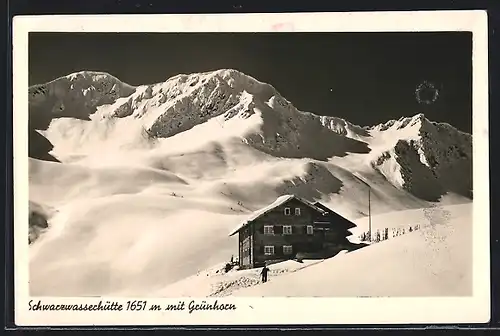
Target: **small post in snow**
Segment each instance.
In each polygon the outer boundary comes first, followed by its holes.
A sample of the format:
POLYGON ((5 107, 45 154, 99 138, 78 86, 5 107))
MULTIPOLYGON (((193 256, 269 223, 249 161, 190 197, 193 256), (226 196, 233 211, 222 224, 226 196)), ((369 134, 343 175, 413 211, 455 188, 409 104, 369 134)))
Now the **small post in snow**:
POLYGON ((367 183, 368 187, 368 203, 369 221, 369 231, 370 235, 369 240, 371 243, 372 239, 372 233, 371 216, 371 188, 367 183))
POLYGON ((369 235, 368 240, 369 238, 369 242, 372 242, 372 231, 371 212, 371 186, 360 177, 359 177, 357 173, 354 173, 353 176, 355 177, 364 184, 368 187, 368 206, 369 226, 369 235))

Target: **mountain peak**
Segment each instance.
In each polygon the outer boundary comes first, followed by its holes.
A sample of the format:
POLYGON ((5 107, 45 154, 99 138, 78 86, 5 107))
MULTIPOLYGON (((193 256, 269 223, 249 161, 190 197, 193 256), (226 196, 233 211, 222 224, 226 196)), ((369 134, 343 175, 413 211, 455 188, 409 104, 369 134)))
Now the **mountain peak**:
POLYGON ((229 68, 224 68, 206 72, 186 74, 180 74, 169 78, 163 83, 159 83, 155 85, 169 85, 173 83, 183 85, 187 83, 192 87, 202 84, 222 85, 234 90, 240 91, 244 90, 252 94, 256 90, 263 88, 270 88, 274 91, 277 91, 272 85, 262 82, 251 76, 238 70, 229 68))
POLYGON ((396 121, 392 120, 384 124, 378 125, 372 129, 373 133, 386 134, 383 138, 391 147, 380 154, 372 162, 372 166, 389 179, 393 179, 394 184, 407 190, 417 197, 431 201, 437 201, 447 190, 471 198, 472 181, 467 176, 471 176, 472 148, 472 136, 457 129, 449 124, 429 121, 422 112, 411 117, 403 117, 396 121), (420 183, 414 183, 415 179, 420 183))
POLYGON ((425 113, 419 113, 415 115, 411 118, 414 120, 422 121, 427 120, 427 119, 424 114, 425 113))
POLYGON ((66 77, 70 79, 75 79, 79 76, 88 77, 93 77, 97 76, 110 77, 116 78, 116 77, 107 72, 90 70, 83 70, 75 72, 69 74, 63 77, 66 77))
POLYGON ((64 117, 71 117, 85 120, 89 120, 89 116, 97 111, 97 107, 115 102, 119 98, 131 95, 137 88, 123 82, 114 76, 104 72, 90 71, 80 71, 61 77, 55 79, 47 83, 35 85, 28 87, 30 124, 31 128, 42 130, 47 128, 53 118, 64 117))
POLYGON ((425 116, 422 112, 417 114, 409 117, 402 117, 397 120, 392 119, 384 123, 379 124, 368 128, 368 130, 375 131, 401 130, 404 129, 418 129, 418 130, 426 125, 431 123, 425 116))
POLYGON ((84 70, 72 73, 64 77, 73 82, 75 81, 82 80, 90 81, 94 82, 105 81, 117 83, 120 83, 127 86, 132 87, 134 86, 126 83, 119 79, 115 76, 109 73, 100 71, 95 71, 84 70))
POLYGON ((124 82, 113 75, 109 73, 101 71, 86 70, 82 70, 58 77, 46 83, 35 84, 29 87, 30 92, 37 91, 39 88, 61 82, 68 82, 68 81, 73 83, 78 82, 82 82, 88 85, 91 85, 91 83, 102 82, 107 82, 118 83, 123 86, 131 88, 136 88, 129 84, 124 82))

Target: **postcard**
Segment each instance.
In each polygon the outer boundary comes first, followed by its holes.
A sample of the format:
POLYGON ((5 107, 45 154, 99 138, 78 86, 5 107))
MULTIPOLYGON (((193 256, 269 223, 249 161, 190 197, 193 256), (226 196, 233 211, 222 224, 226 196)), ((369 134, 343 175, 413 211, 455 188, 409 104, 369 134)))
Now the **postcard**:
POLYGON ((490 318, 487 17, 484 11, 392 12, 255 14, 18 16, 13 20, 13 65, 15 289, 15 323, 21 326, 177 325, 420 324, 488 322, 490 318))

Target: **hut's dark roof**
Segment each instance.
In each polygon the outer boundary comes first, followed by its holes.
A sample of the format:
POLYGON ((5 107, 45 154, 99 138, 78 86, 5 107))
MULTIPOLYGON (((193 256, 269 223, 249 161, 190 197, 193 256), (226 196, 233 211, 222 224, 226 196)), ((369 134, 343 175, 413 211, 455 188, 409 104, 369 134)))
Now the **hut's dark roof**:
POLYGON ((334 217, 344 224, 348 229, 356 227, 356 224, 355 224, 341 215, 319 202, 315 202, 314 205, 319 208, 326 212, 328 215, 334 217))

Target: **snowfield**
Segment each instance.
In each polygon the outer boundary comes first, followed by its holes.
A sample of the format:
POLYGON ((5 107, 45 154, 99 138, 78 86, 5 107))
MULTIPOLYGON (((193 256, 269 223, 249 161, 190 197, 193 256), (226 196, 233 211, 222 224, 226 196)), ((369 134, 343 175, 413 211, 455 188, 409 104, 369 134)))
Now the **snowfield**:
POLYGON ((272 287, 285 281, 306 286, 305 292, 323 289, 311 279, 302 279, 302 274, 333 283, 323 295, 433 295, 442 290, 443 295, 465 295, 470 292, 472 169, 472 137, 448 125, 431 122, 420 114, 372 127, 360 127, 340 118, 319 116, 298 110, 273 87, 235 70, 220 70, 206 73, 175 76, 162 83, 133 87, 108 74, 92 72, 76 73, 30 89, 30 130, 29 197, 32 204, 45 211, 34 242, 30 246, 30 293, 36 296, 87 296, 112 295, 135 296, 194 296, 273 295, 267 289, 283 295, 301 295, 272 287), (272 266, 270 284, 258 285, 257 270, 216 273, 237 251, 237 237, 228 237, 232 229, 256 210, 266 206, 284 194, 293 194, 311 201, 319 201, 356 223, 351 240, 356 241, 368 228, 368 187, 371 191, 371 207, 373 231, 420 224, 423 230, 395 237, 383 242, 321 262, 309 261, 302 264, 292 261, 272 266), (447 239, 430 244, 424 233, 433 234, 434 230, 447 239), (369 286, 378 277, 384 286, 395 280, 393 290, 369 286))
MULTIPOLYGON (((234 291, 244 288, 256 286, 260 284, 260 273, 261 269, 238 270, 234 269, 226 273, 224 271, 225 263, 222 263, 187 278, 160 289, 161 290, 149 294, 155 297, 220 297, 232 295, 234 291)), ((268 277, 271 279, 286 274, 300 270, 320 262, 316 260, 307 260, 302 263, 290 260, 268 266, 270 270, 268 277)))

